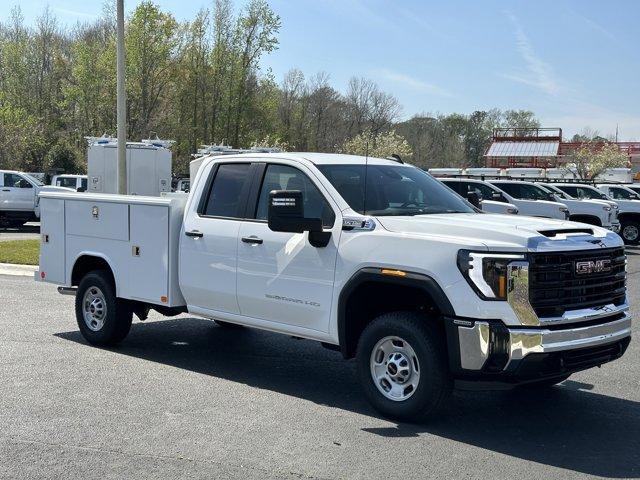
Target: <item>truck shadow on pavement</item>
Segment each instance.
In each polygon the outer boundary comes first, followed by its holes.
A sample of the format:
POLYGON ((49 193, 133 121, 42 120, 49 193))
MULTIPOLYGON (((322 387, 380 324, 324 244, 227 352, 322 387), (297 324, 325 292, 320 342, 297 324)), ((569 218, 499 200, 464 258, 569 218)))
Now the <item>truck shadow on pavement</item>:
POLYGON ((40 231, 40 225, 24 225, 20 227, 10 227, 0 224, 0 233, 9 233, 18 234, 33 233, 38 234, 40 231))
MULTIPOLYGON (((640 477, 640 403, 591 392, 593 386, 569 380, 560 386, 543 391, 517 390, 502 392, 456 392, 442 417, 425 425, 397 424, 388 427, 362 428, 368 433, 393 439, 433 435, 517 458, 591 475, 613 478, 640 477)), ((249 329, 229 329, 215 326, 211 321, 193 318, 134 323, 129 335, 122 344, 110 351, 284 394, 364 415, 379 418, 361 394, 356 382, 353 362, 345 362, 339 353, 324 349, 317 343, 249 329)), ((59 338, 86 344, 78 331, 54 334, 59 338)))

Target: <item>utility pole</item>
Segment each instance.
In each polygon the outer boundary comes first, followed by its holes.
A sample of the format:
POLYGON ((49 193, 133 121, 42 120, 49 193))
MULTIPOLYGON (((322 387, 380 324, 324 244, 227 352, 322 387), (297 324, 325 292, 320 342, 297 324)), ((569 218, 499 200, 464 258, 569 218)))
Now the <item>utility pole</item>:
POLYGON ((118 175, 118 194, 127 194, 126 144, 126 103, 125 80, 125 60, 124 37, 124 0, 117 0, 117 138, 118 142, 117 147, 118 175))

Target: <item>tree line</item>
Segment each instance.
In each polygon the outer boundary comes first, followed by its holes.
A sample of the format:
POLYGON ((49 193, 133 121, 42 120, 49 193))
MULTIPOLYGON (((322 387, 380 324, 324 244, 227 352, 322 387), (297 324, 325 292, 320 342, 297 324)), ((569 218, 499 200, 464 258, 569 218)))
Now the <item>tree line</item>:
MULTIPOLYGON (((185 172, 191 155, 202 144, 225 143, 236 147, 279 146, 286 150, 361 153, 373 155, 400 154, 419 166, 480 165, 494 127, 534 127, 540 125, 532 111, 494 109, 466 114, 421 114, 404 121, 398 99, 367 78, 355 75, 342 92, 333 87, 328 73, 321 72, 308 76, 294 67, 280 80, 261 64, 265 56, 277 48, 281 20, 265 0, 250 0, 240 9, 235 11, 230 0, 215 0, 211 9, 201 9, 192 20, 181 22, 150 0, 145 0, 127 17, 125 42, 128 139, 135 140, 156 136, 174 140, 175 170, 185 172)), ((85 170, 86 137, 116 132, 116 60, 114 3, 108 3, 98 19, 64 28, 47 7, 32 25, 26 25, 19 8, 15 8, 8 19, 0 24, 0 167, 40 172, 59 167, 69 172, 85 170)))

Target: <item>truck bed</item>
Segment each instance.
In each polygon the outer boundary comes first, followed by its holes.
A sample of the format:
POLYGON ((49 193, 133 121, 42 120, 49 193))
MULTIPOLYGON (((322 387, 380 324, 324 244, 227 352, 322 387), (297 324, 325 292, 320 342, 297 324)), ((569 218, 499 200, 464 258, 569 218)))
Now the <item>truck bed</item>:
POLYGON ((40 266, 37 274, 40 280, 66 286, 72 286, 72 272, 77 260, 84 255, 96 256, 104 259, 110 266, 116 279, 118 297, 171 307, 183 306, 185 302, 179 287, 178 276, 178 252, 179 236, 187 196, 183 194, 171 194, 161 197, 155 197, 67 192, 48 192, 41 194, 41 237, 40 266))

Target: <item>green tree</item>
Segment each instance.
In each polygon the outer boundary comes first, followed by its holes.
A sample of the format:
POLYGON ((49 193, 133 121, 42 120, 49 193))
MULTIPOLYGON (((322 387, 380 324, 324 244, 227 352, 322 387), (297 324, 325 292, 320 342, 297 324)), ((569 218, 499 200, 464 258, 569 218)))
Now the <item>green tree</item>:
POLYGON ((405 159, 411 157, 412 151, 405 138, 393 131, 383 132, 376 134, 369 130, 367 130, 346 141, 342 147, 342 152, 351 154, 383 158, 389 157, 393 155, 397 155, 405 159))
POLYGON ((151 131, 162 131, 163 122, 166 118, 166 110, 161 107, 168 100, 170 88, 175 77, 175 59, 179 45, 178 24, 172 15, 161 11, 160 7, 151 1, 145 0, 136 7, 129 21, 126 33, 126 55, 128 134, 130 138, 138 138, 150 135, 151 131))
POLYGON ((60 169, 66 173, 80 173, 86 170, 81 166, 77 160, 75 150, 69 145, 65 143, 60 143, 55 145, 47 152, 43 166, 45 171, 52 169, 60 169))
POLYGON ((615 143, 606 143, 604 147, 592 142, 587 142, 571 155, 571 162, 575 164, 576 169, 580 178, 585 179, 592 179, 610 168, 618 168, 627 167, 629 162, 628 156, 621 151, 615 143))

